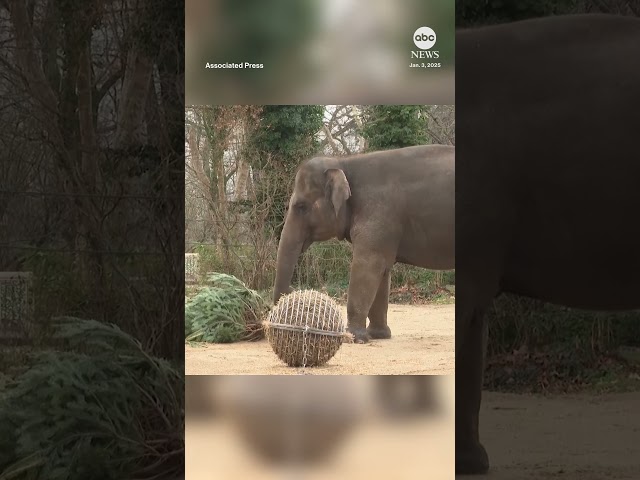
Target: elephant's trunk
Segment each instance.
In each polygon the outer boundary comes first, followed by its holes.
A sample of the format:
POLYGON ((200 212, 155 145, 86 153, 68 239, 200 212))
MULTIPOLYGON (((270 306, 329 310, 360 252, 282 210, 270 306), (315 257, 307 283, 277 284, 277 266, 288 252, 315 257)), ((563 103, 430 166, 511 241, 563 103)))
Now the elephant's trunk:
POLYGON ((304 239, 299 238, 292 232, 292 227, 285 222, 285 225, 279 243, 277 257, 277 266, 274 293, 273 299, 275 304, 280 298, 284 294, 290 293, 291 289, 290 286, 295 266, 303 249, 304 239))

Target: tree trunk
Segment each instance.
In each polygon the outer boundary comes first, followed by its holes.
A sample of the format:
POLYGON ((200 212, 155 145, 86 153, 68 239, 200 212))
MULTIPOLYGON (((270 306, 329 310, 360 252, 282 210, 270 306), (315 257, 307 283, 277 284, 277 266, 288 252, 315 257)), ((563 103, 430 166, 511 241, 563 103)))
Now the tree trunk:
POLYGON ((140 145, 144 143, 144 121, 147 104, 147 99, 153 66, 153 62, 138 46, 134 45, 127 54, 127 61, 118 115, 118 122, 116 134, 116 148, 124 148, 131 145, 140 145))
POLYGON ((366 139, 362 137, 360 133, 363 129, 363 125, 361 117, 361 111, 357 106, 353 105, 351 107, 351 113, 356 124, 358 130, 357 134, 358 144, 358 149, 357 153, 361 153, 366 151, 368 145, 366 139))
POLYGON ((162 142, 162 126, 160 120, 160 111, 158 103, 158 99, 155 85, 153 72, 151 72, 145 107, 145 119, 148 143, 158 148, 162 142))
MULTIPOLYGON (((99 173, 98 164, 98 152, 93 121, 92 90, 92 81, 90 53, 90 35, 81 47, 78 59, 78 73, 76 81, 79 140, 79 146, 81 163, 80 168, 80 176, 83 180, 86 191, 92 194, 98 194, 99 173)), ((80 235, 86 239, 84 252, 80 255, 81 261, 80 271, 84 285, 97 285, 104 291, 104 269, 100 226, 101 220, 96 198, 85 197, 84 215, 80 219, 80 235), (86 251, 88 246, 92 246, 93 253, 86 251)))
POLYGON ((237 161, 236 183, 235 194, 235 200, 246 200, 248 192, 249 168, 249 164, 242 158, 238 158, 237 161))
POLYGON ((230 267, 230 256, 227 226, 228 214, 226 191, 226 181, 224 165, 224 152, 218 145, 216 149, 212 148, 212 160, 215 173, 217 204, 216 208, 217 218, 217 229, 219 240, 219 247, 222 254, 224 265, 230 267))

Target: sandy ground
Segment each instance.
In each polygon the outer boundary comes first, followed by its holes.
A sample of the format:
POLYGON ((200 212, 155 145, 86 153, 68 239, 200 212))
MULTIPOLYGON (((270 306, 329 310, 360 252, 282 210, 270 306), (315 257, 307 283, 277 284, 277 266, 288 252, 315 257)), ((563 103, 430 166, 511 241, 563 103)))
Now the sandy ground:
MULTIPOLYGON (((185 454, 186 480, 194 480, 218 478, 226 480, 316 480, 335 479, 366 480, 388 479, 399 480, 449 480, 454 478, 454 380, 452 376, 440 377, 439 397, 443 403, 442 412, 437 416, 412 416, 401 421, 386 418, 377 413, 374 394, 370 389, 373 384, 370 377, 359 376, 355 378, 340 377, 356 389, 365 389, 351 400, 359 405, 359 419, 344 436, 334 440, 335 451, 320 460, 319 464, 295 471, 282 465, 266 464, 256 454, 256 450, 249 447, 236 428, 233 422, 223 414, 210 418, 200 418, 187 415, 185 433, 186 450, 185 454)), ((333 388, 345 388, 344 384, 335 384, 333 388)), ((312 434, 309 430, 305 430, 302 435, 312 434)), ((259 396, 252 403, 259 403, 259 396)))
MULTIPOLYGON (((501 480, 565 479, 570 480, 636 480, 640 478, 640 419, 637 412, 640 404, 640 392, 599 395, 569 395, 546 397, 485 392, 481 418, 481 436, 491 458, 491 472, 486 476, 456 476, 458 480, 486 479, 501 480)), ((343 478, 372 480, 381 479, 453 479, 454 461, 453 447, 454 431, 454 387, 449 383, 442 391, 444 404, 451 406, 437 419, 411 417, 407 422, 386 420, 375 413, 374 389, 359 396, 362 407, 370 412, 339 444, 336 455, 328 458, 317 468, 305 475, 297 476, 281 468, 266 467, 247 447, 224 415, 197 420, 187 415, 186 440, 186 470, 188 479, 212 478, 299 479, 343 478)), ((373 377, 359 376, 353 379, 340 376, 354 385, 370 385, 373 377)), ((438 377, 452 383, 453 377, 438 377)), ((247 377, 223 377, 234 380, 247 377)), ((231 391, 228 384, 221 391, 231 391)), ((329 390, 342 386, 337 384, 329 390)))
MULTIPOLYGON (((306 369, 306 374, 347 375, 396 374, 415 374, 446 375, 453 374, 455 369, 454 343, 455 329, 455 308, 454 304, 442 305, 424 305, 416 306, 391 304, 389 308, 388 323, 392 332, 392 338, 387 340, 375 340, 365 345, 344 343, 335 356, 324 366, 306 369)), ((301 373, 299 369, 292 368, 281 363, 266 340, 256 342, 242 342, 233 344, 185 345, 185 374, 190 375, 224 375, 241 374, 260 375, 269 374, 280 375, 301 373)), ((346 319, 346 307, 342 308, 346 319)))
POLYGON ((640 478, 640 418, 638 414, 640 403, 640 393, 609 394, 605 395, 570 395, 547 398, 531 396, 491 393, 484 393, 483 406, 481 417, 481 437, 489 454, 491 465, 491 472, 487 477, 456 476, 457 480, 485 478, 493 480, 529 479, 636 480, 640 478))

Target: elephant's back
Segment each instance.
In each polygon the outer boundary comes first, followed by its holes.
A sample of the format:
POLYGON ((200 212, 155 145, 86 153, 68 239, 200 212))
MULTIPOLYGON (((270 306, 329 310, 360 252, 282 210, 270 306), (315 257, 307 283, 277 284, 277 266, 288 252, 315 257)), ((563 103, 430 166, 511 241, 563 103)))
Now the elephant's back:
POLYGON ((543 19, 461 32, 457 38, 457 55, 457 132, 465 138, 457 157, 458 168, 462 168, 457 184, 457 253, 461 266, 471 261, 474 252, 499 252, 506 257, 494 261, 506 266, 502 274, 502 289, 576 307, 599 308, 638 306, 635 293, 640 287, 640 235, 636 217, 640 207, 640 164, 637 153, 637 113, 640 109, 640 71, 630 58, 640 58, 640 19, 592 15, 543 19))

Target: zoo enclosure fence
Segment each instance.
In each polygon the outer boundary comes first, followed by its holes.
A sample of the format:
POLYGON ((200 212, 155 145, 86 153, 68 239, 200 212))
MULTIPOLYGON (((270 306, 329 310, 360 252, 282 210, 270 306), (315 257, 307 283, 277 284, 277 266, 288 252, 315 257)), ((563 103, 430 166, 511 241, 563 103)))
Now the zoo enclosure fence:
MULTIPOLYGON (((259 246, 248 244, 228 245, 224 247, 219 244, 188 242, 187 246, 190 251, 185 253, 185 281, 186 285, 198 283, 209 271, 230 274, 240 279, 250 288, 257 290, 268 290, 272 288, 275 280, 277 245, 259 246), (223 259, 222 249, 228 250, 228 257, 223 259)), ((294 272, 292 283, 302 285, 306 288, 318 289, 327 288, 345 290, 348 285, 352 255, 350 243, 335 241, 315 243, 302 255, 294 272)), ((446 288, 450 291, 449 286, 455 284, 454 272, 432 271, 406 265, 399 264, 394 267, 392 275, 392 285, 398 287, 411 284, 424 287, 446 288)))

